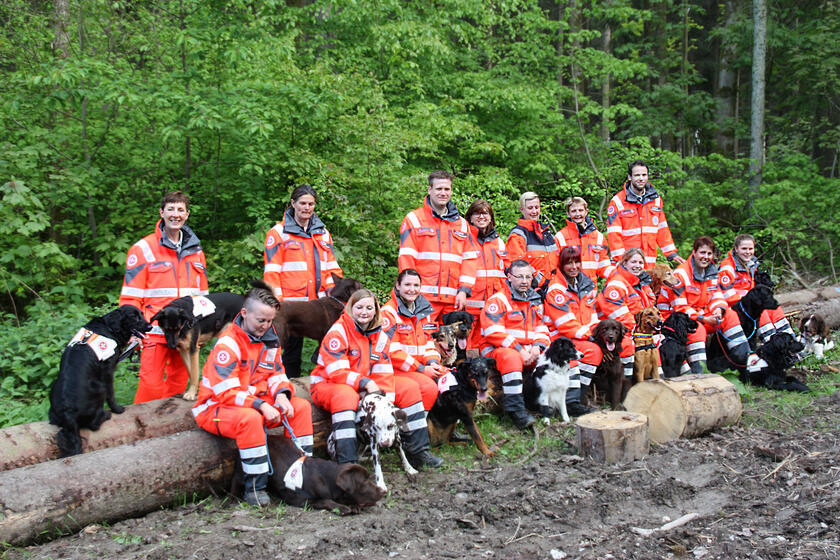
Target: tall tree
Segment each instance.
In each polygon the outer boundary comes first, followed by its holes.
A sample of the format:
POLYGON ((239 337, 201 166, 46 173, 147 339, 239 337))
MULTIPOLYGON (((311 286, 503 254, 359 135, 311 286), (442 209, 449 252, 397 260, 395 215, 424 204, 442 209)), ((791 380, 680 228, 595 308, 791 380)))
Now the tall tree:
POLYGON ((752 195, 758 195, 758 187, 762 181, 762 172, 764 165, 764 129, 765 107, 765 64, 767 44, 766 34, 767 28, 767 15, 766 0, 753 0, 753 51, 752 74, 751 123, 750 168, 750 186, 752 195))

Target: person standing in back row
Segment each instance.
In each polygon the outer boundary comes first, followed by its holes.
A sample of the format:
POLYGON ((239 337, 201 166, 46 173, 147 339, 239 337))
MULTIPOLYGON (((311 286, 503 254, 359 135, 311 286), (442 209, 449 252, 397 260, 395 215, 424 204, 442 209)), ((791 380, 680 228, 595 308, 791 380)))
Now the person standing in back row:
MULTIPOLYGON (((318 196, 311 185, 301 185, 293 190, 284 218, 267 232, 264 253, 264 281, 272 287, 274 295, 279 301, 307 301, 328 295, 334 285, 334 275, 341 277, 343 273, 337 262, 330 233, 314 211, 318 196)), ((301 377, 301 354, 304 340, 300 337, 290 335, 283 346, 282 358, 288 377, 301 377)))
POLYGON ((661 197, 653 186, 648 182, 649 172, 647 164, 639 159, 629 164, 627 180, 620 191, 610 201, 607 212, 608 216, 607 239, 612 260, 618 262, 629 248, 640 248, 645 256, 645 269, 649 269, 656 263, 657 249, 661 250, 664 256, 680 265, 686 261, 678 255, 666 218, 661 197))

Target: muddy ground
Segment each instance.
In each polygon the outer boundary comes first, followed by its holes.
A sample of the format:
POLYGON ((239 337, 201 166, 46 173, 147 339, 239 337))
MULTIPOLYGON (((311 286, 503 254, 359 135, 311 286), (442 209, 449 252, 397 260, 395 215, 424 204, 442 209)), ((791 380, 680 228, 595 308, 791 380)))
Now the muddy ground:
MULTIPOLYGON (((799 559, 840 558, 840 393, 815 399, 809 413, 791 433, 735 425, 702 438, 652 446, 649 457, 628 465, 604 466, 575 456, 569 429, 556 424, 540 428, 540 442, 556 442, 514 459, 500 457, 484 464, 478 460, 408 480, 390 457, 386 476, 392 491, 381 503, 359 515, 342 517, 326 511, 310 511, 277 504, 265 510, 252 509, 220 496, 105 526, 92 526, 80 533, 37 546, 6 550, 1 558, 95 558, 208 559, 457 558, 549 559, 566 558, 606 559, 711 558, 799 559), (689 514, 698 516, 681 526, 643 535, 645 529, 655 529, 689 514)), ((504 443, 504 432, 489 438, 504 443)))

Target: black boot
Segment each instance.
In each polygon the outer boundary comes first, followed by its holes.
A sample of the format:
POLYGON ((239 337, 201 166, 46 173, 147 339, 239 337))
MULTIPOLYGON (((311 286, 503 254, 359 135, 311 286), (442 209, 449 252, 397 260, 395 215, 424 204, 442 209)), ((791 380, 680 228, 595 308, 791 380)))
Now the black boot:
MULTIPOLYGON (((505 382, 503 377, 503 389, 511 389, 519 391, 517 392, 503 393, 503 408, 508 414, 516 427, 523 430, 530 428, 535 422, 534 418, 528 413, 526 409, 522 392, 522 383, 520 374, 520 379, 515 379, 505 382)), ((509 376, 517 372, 510 372, 509 376)))
POLYGON ((433 468, 439 468, 443 463, 443 459, 432 455, 429 450, 430 445, 428 432, 427 428, 423 427, 409 432, 400 432, 403 449, 409 462, 414 468, 419 470, 426 467, 433 468))
POLYGON ((245 474, 243 477, 244 487, 243 498, 246 503, 253 506, 264 507, 270 505, 271 501, 269 496, 265 490, 269 476, 265 473, 261 474, 245 474))
POLYGON ((432 455, 428 449, 415 454, 406 453, 406 456, 409 462, 415 469, 420 470, 427 468, 437 468, 443 465, 444 462, 442 458, 432 455))
POLYGON ((577 417, 597 410, 584 405, 581 403, 582 388, 574 388, 568 390, 566 396, 566 409, 570 417, 577 417))

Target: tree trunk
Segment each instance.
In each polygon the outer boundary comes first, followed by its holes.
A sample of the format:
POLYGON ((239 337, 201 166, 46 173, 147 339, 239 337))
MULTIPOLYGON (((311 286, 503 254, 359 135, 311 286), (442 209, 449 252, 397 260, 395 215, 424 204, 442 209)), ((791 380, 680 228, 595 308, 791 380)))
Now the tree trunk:
POLYGON ((201 430, 189 431, 12 470, 0 473, 0 497, 2 508, 0 519, 0 541, 17 545, 79 530, 92 523, 110 522, 145 514, 168 504, 183 496, 205 495, 229 484, 237 458, 236 448, 231 440, 216 437, 201 430))
POLYGON ((766 34, 767 17, 766 0, 753 0, 754 43, 753 48, 752 75, 751 126, 750 167, 750 177, 749 182, 751 195, 750 200, 758 196, 758 187, 762 181, 762 173, 764 162, 764 125, 766 34))
POLYGON ((648 420, 646 416, 630 412, 610 411, 599 411, 579 417, 576 422, 577 446, 581 455, 590 457, 594 460, 603 463, 626 463, 645 457, 649 451, 649 441, 648 420))
POLYGON ((740 397, 734 385, 720 375, 706 374, 702 375, 689 375, 666 380, 658 379, 645 381, 632 386, 623 403, 628 411, 646 415, 650 422, 650 439, 657 443, 663 443, 681 437, 685 438, 698 436, 714 429, 734 423, 740 418, 742 410, 740 397))
MULTIPOLYGON (((610 122, 609 112, 610 108, 610 75, 608 74, 603 77, 601 92, 602 94, 602 114, 600 131, 601 135, 601 139, 604 143, 608 143, 610 139, 610 130, 609 126, 610 122)), ((606 23, 602 39, 602 48, 604 53, 609 55, 611 51, 611 27, 609 23, 606 23)))
MULTIPOLYGON (((720 46, 716 88, 715 95, 717 102, 716 122, 719 130, 716 135, 716 144, 718 149, 725 154, 734 156, 734 139, 735 129, 733 125, 733 120, 735 116, 736 90, 736 74, 731 67, 737 54, 734 43, 729 42, 722 42, 720 46)), ((724 3, 725 17, 724 27, 728 29, 734 27, 737 22, 737 3, 733 0, 729 0, 724 3)))
MULTIPOLYGON (((113 414, 110 420, 106 421, 98 431, 92 432, 86 429, 81 430, 84 453, 194 429, 196 426, 190 408, 195 403, 174 397, 128 406, 125 412, 119 415, 113 414)), ((59 451, 54 438, 59 429, 47 422, 36 422, 11 427, 0 430, 0 471, 36 464, 59 458, 59 451)))

